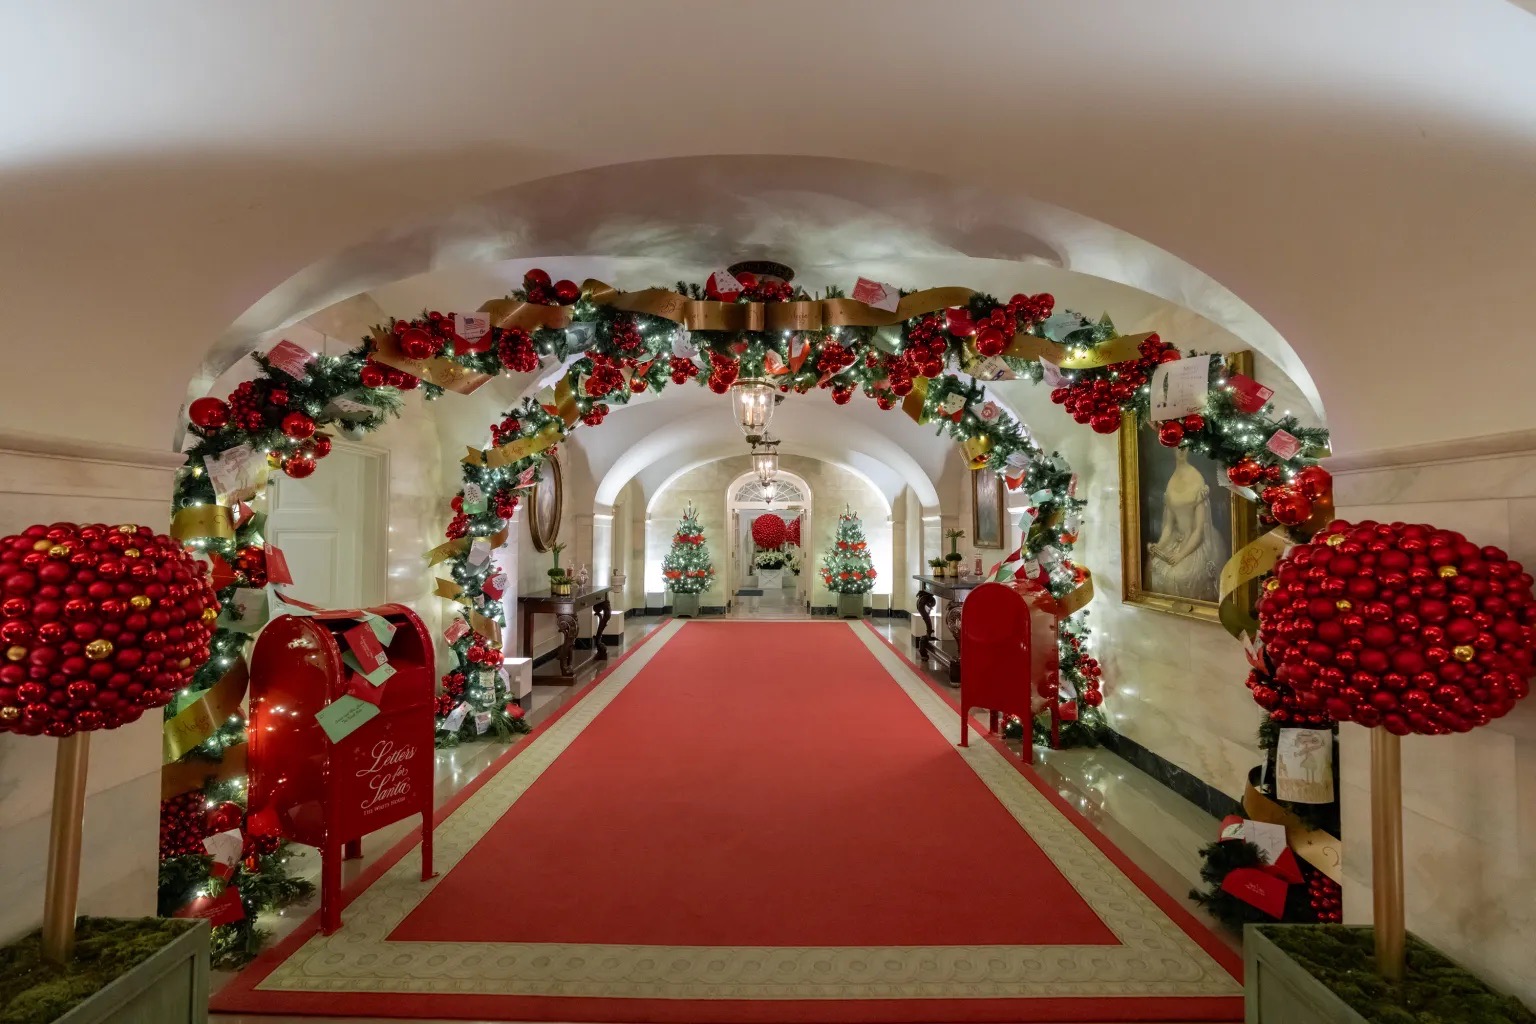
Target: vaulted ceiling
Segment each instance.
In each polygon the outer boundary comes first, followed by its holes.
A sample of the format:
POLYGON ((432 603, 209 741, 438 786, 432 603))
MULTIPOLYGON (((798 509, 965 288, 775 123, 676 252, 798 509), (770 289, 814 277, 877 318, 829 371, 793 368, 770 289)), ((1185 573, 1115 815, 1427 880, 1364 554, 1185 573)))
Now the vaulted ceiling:
POLYGON ((66 0, 0 7, 0 30, 12 44, 0 72, 0 278, 9 378, 68 382, 70 402, 48 387, 13 389, 0 409, 0 426, 165 447, 190 378, 209 375, 218 340, 254 336, 343 297, 450 264, 564 257, 649 257, 695 268, 762 247, 806 267, 897 274, 904 259, 964 256, 1090 274, 1194 310, 1250 344, 1288 346, 1311 373, 1343 452, 1533 427, 1524 331, 1536 318, 1530 239, 1536 236, 1536 18, 1505 0, 1240 0, 1039 0, 893 0, 877 5, 784 0, 770 8, 680 0, 621 5, 601 0, 331 0, 209 5, 180 0, 66 0), (733 193, 732 153, 767 161, 738 173, 748 186, 733 193), (544 182, 509 205, 482 198, 544 182), (1451 376, 1438 369, 1471 354, 1476 367, 1451 376))

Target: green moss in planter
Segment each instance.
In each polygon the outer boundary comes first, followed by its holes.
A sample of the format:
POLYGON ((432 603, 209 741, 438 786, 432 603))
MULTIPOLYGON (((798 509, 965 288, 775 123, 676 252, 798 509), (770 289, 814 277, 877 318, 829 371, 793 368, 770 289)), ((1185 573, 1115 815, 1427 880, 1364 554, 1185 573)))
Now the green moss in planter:
POLYGON ((1410 935, 1407 942, 1405 981, 1399 993, 1375 971, 1374 941, 1372 928, 1335 925, 1300 927, 1259 927, 1263 935, 1373 1024, 1536 1024, 1536 1014, 1512 997, 1497 992, 1433 948, 1410 935))
POLYGON ((65 967, 56 966, 42 958, 41 932, 33 933, 8 946, 0 947, 0 1022, 7 1024, 47 1024, 147 959, 198 922, 157 918, 125 919, 82 917, 78 921, 74 959, 65 967))

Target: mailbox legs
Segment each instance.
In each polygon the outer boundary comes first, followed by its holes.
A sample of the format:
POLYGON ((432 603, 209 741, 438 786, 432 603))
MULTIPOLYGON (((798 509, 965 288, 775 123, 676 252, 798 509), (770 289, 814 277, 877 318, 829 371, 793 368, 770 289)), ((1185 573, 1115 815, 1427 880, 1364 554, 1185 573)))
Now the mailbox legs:
POLYGON ((344 844, 343 849, 343 860, 352 860, 361 859, 363 855, 362 848, 361 839, 355 839, 344 844))
POLYGON ((321 931, 327 936, 332 934, 340 927, 341 851, 340 845, 328 839, 321 851, 322 861, 321 894, 321 931))
POLYGON ((433 866, 433 809, 429 806, 422 813, 422 842, 421 846, 422 870, 422 880, 426 881, 436 876, 433 866))

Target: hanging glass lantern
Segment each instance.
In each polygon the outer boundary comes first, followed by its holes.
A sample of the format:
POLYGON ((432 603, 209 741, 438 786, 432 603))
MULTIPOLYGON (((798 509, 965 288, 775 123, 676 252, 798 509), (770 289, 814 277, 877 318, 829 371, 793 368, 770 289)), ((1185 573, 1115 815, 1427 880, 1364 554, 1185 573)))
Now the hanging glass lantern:
POLYGON ((777 477, 778 469, 777 441, 764 439, 753 445, 752 456, 752 467, 765 493, 771 497, 773 484, 777 477))
POLYGON ((739 426, 748 442, 755 445, 765 437, 774 409, 777 392, 773 386, 761 379, 740 379, 731 385, 730 391, 733 411, 739 426))

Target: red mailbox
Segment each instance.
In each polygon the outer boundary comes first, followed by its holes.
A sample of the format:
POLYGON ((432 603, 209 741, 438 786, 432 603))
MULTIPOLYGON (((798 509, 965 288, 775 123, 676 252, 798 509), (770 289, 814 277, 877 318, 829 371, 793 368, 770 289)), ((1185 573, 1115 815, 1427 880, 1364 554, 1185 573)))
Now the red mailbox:
POLYGON ((422 877, 431 879, 434 769, 434 647, 429 633, 414 612, 397 604, 368 610, 395 628, 381 652, 393 674, 376 685, 363 675, 357 646, 363 638, 347 635, 359 629, 375 636, 363 611, 318 611, 312 616, 283 615, 262 630, 251 658, 248 814, 286 839, 318 848, 322 856, 321 919, 323 933, 332 934, 340 924, 341 859, 361 856, 361 836, 415 814, 422 814, 422 877), (356 713, 351 721, 332 730, 353 729, 334 741, 317 716, 332 705, 327 720, 338 711, 356 713))

